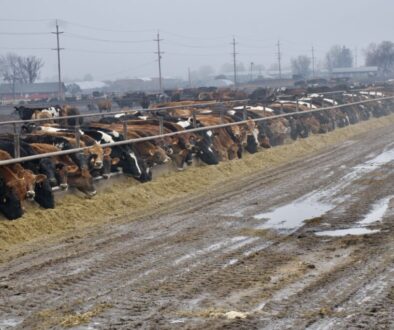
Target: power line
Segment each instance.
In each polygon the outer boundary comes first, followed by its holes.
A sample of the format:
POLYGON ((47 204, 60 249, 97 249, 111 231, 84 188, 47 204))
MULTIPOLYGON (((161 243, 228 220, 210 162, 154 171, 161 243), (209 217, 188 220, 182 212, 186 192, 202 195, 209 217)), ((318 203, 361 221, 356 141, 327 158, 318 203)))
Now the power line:
POLYGON ((78 23, 70 21, 64 20, 62 21, 68 24, 92 30, 101 31, 111 32, 120 33, 138 33, 151 32, 155 31, 154 29, 140 30, 131 30, 115 29, 111 29, 99 27, 92 26, 78 23))
POLYGON ((21 35, 21 36, 28 35, 47 35, 51 33, 47 32, 0 32, 0 35, 10 35, 14 36, 21 35))
POLYGON ((64 49, 65 48, 60 48, 59 35, 65 32, 59 32, 59 26, 57 20, 56 21, 56 32, 52 32, 52 34, 56 34, 57 43, 57 47, 53 50, 56 50, 57 52, 58 66, 58 96, 59 100, 63 100, 63 90, 61 80, 61 72, 60 55, 60 51, 64 49))
POLYGON ((68 51, 75 52, 87 53, 98 54, 151 54, 151 52, 147 51, 139 51, 141 52, 135 51, 115 51, 97 50, 82 49, 74 48, 67 48, 68 51))
POLYGON ((161 62, 163 52, 162 54, 162 51, 161 53, 160 42, 164 40, 162 39, 160 39, 160 34, 158 31, 157 35, 157 39, 155 39, 153 40, 157 42, 157 52, 155 52, 158 56, 158 60, 159 78, 159 89, 161 93, 163 91, 162 80, 161 62))
POLYGON ((130 44, 139 43, 145 43, 152 42, 149 40, 120 40, 104 39, 86 36, 85 35, 81 35, 69 32, 68 31, 65 35, 66 37, 70 36, 78 39, 95 41, 111 43, 126 43, 130 44))

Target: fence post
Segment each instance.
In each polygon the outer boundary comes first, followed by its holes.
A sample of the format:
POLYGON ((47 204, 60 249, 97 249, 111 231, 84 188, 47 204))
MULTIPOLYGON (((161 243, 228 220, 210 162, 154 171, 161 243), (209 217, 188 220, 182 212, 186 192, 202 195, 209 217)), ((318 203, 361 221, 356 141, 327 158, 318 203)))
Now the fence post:
POLYGON ((76 125, 75 128, 76 145, 76 148, 80 148, 80 140, 81 136, 80 131, 80 126, 78 125, 76 125))
POLYGON ((247 114, 246 105, 244 105, 243 110, 243 119, 244 121, 247 120, 247 114))
POLYGON ((163 118, 161 115, 159 118, 159 135, 163 135, 164 134, 163 123, 163 118))
POLYGON ((296 112, 300 111, 299 110, 299 101, 297 98, 296 103, 296 112))
POLYGON ((13 126, 14 132, 14 158, 20 158, 20 136, 17 130, 16 124, 14 122, 13 126))
POLYGON ((197 127, 197 123, 195 110, 193 110, 192 113, 192 124, 193 128, 196 128, 197 127))
POLYGON ((224 120, 224 110, 222 109, 220 109, 220 123, 223 124, 224 120))
POLYGON ((280 111, 282 115, 284 111, 284 107, 282 101, 280 104, 280 111))
POLYGON ((123 131, 124 139, 128 139, 127 134, 128 136, 128 129, 127 120, 123 120, 123 131))

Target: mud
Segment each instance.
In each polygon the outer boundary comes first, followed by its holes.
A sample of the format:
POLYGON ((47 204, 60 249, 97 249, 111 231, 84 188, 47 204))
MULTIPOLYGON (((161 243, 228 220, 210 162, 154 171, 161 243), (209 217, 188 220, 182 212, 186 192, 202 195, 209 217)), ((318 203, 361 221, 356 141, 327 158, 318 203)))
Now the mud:
POLYGON ((67 196, 60 201, 61 209, 49 213, 33 209, 25 218, 14 223, 1 223, 2 261, 0 268, 0 329, 60 329, 68 327, 76 329, 310 329, 390 329, 394 327, 394 267, 393 202, 394 162, 390 155, 394 147, 394 117, 390 116, 276 148, 240 160, 211 167, 190 168, 184 172, 165 175, 146 185, 135 184, 130 180, 106 188, 98 198, 81 201, 79 196, 67 196), (271 218, 255 216, 269 214, 288 205, 295 205, 306 198, 315 203, 325 203, 331 207, 299 216, 297 209, 283 215, 283 221, 298 224, 286 230, 267 225, 271 218), (376 232, 362 235, 318 236, 319 232, 345 230, 359 228, 376 232))

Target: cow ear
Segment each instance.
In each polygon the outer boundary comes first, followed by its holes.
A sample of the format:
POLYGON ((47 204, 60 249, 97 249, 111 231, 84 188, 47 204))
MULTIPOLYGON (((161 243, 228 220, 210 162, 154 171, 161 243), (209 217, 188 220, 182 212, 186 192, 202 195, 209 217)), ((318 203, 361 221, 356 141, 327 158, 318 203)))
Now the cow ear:
POLYGON ((117 157, 113 158, 112 157, 111 164, 113 165, 117 165, 120 161, 121 160, 117 157))
POLYGON ((48 178, 47 177, 47 176, 43 174, 40 174, 36 175, 36 183, 41 183, 48 178))
POLYGON ((79 169, 77 165, 70 165, 68 166, 67 167, 67 172, 70 174, 75 174, 79 169))

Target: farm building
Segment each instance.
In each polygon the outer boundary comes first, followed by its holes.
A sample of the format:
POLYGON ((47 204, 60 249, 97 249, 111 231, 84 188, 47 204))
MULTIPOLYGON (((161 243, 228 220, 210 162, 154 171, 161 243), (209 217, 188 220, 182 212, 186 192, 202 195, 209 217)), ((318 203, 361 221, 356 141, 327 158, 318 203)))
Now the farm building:
MULTIPOLYGON (((43 83, 21 84, 0 84, 0 99, 2 103, 10 103, 14 101, 26 101, 43 100, 58 97, 58 90, 59 86, 57 82, 51 82, 47 83, 43 83)), ((63 83, 61 84, 63 91, 66 89, 63 83)))

